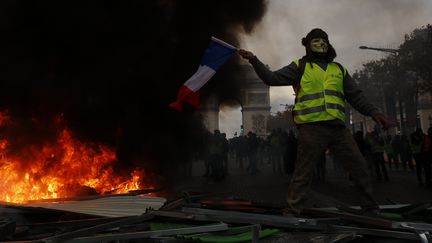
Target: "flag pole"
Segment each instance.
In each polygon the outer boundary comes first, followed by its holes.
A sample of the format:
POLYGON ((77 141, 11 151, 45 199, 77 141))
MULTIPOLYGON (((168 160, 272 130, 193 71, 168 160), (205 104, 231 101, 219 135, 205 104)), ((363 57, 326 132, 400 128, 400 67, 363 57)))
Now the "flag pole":
POLYGON ((239 48, 232 45, 228 43, 213 36, 212 35, 211 40, 216 42, 220 44, 229 48, 231 48, 237 50, 237 51, 240 50, 239 48))

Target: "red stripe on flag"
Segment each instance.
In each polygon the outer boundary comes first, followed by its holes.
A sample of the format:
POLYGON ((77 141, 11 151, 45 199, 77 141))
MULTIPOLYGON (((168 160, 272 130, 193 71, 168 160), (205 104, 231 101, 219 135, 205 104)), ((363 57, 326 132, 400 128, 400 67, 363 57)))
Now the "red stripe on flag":
POLYGON ((180 89, 177 96, 177 100, 169 105, 171 108, 175 109, 179 112, 183 110, 183 103, 187 103, 195 107, 195 108, 199 108, 200 106, 199 95, 198 91, 196 92, 193 91, 186 86, 184 84, 180 89))

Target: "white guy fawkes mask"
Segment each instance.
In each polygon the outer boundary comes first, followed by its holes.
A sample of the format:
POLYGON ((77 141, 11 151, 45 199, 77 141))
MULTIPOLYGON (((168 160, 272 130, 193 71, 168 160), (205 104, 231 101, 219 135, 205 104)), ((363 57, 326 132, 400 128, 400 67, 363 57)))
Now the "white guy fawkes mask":
POLYGON ((321 38, 313 38, 310 42, 310 47, 313 52, 320 53, 327 53, 328 49, 328 44, 325 39, 321 38))

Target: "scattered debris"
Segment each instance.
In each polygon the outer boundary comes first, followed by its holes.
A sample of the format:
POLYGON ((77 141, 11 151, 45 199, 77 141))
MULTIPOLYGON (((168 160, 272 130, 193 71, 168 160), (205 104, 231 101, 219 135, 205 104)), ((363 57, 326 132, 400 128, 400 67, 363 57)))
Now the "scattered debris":
POLYGON ((300 242, 304 243, 311 242, 335 243, 339 242, 379 242, 379 239, 402 242, 431 242, 432 224, 429 224, 432 214, 430 202, 412 205, 394 205, 382 206, 382 211, 375 215, 363 215, 360 209, 342 204, 338 204, 333 208, 310 208, 305 210, 302 218, 282 214, 281 205, 272 205, 237 199, 220 197, 208 194, 192 196, 184 192, 181 197, 170 200, 160 197, 135 194, 107 197, 99 197, 67 199, 32 202, 24 205, 4 204, 0 206, 0 241, 5 242, 77 242, 99 242, 112 241, 131 242, 148 239, 152 242, 300 242), (421 215, 425 215, 426 221, 421 221, 421 215))

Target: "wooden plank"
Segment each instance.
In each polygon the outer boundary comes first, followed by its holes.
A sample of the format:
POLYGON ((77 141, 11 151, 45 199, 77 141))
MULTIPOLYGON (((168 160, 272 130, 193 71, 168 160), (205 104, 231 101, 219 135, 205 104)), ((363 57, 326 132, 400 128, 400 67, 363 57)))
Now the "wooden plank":
POLYGON ((140 215, 148 209, 158 209, 162 207, 166 201, 166 199, 161 197, 141 196, 133 196, 127 195, 129 196, 100 198, 98 199, 82 201, 66 201, 55 203, 50 202, 26 204, 24 205, 28 207, 36 207, 59 210, 64 211, 104 217, 119 217, 140 215))
POLYGON ((416 240, 418 241, 420 239, 418 235, 414 233, 401 231, 391 230, 375 229, 371 228, 355 227, 349 226, 333 225, 329 225, 328 229, 336 231, 341 231, 354 232, 361 235, 366 235, 393 238, 411 240, 416 240))
POLYGON ((320 209, 308 208, 303 210, 303 213, 308 215, 322 217, 339 217, 339 218, 353 222, 360 223, 367 225, 376 227, 380 227, 390 229, 394 228, 396 223, 390 220, 383 219, 374 217, 370 217, 341 212, 324 210, 320 209))
POLYGON ((29 203, 29 204, 33 203, 54 202, 58 202, 77 201, 81 201, 98 199, 105 198, 117 197, 130 196, 136 196, 138 195, 152 193, 161 191, 161 189, 144 189, 140 190, 132 190, 128 192, 130 193, 114 194, 93 195, 77 197, 61 198, 43 199, 33 200, 29 200, 25 203, 29 203))
POLYGON ((237 217, 247 219, 259 219, 269 221, 273 220, 275 222, 279 222, 287 224, 291 224, 296 225, 300 224, 307 225, 305 224, 312 225, 316 225, 317 221, 314 219, 300 218, 284 216, 270 215, 262 214, 248 213, 232 211, 216 210, 209 209, 193 208, 185 208, 181 208, 183 212, 209 215, 213 215, 231 217, 237 217))
POLYGON ((147 231, 128 233, 119 233, 100 235, 97 236, 81 237, 65 241, 67 243, 85 243, 106 241, 123 240, 141 239, 145 238, 154 237, 175 235, 182 234, 191 234, 207 232, 212 232, 223 231, 228 229, 228 225, 224 223, 218 223, 220 224, 192 227, 163 230, 151 231, 147 231))
POLYGON ((180 198, 165 204, 161 209, 168 211, 173 210, 179 207, 184 205, 187 202, 182 198, 180 198))
POLYGON ((252 224, 272 226, 277 227, 291 229, 312 229, 316 230, 325 229, 325 225, 316 224, 315 220, 311 220, 308 222, 303 222, 301 219, 299 222, 295 223, 289 219, 285 218, 281 216, 274 216, 282 218, 280 220, 276 220, 276 218, 266 218, 252 217, 250 216, 246 217, 242 217, 238 215, 210 215, 195 213, 190 213, 175 211, 163 211, 159 210, 157 211, 153 211, 154 215, 160 217, 164 217, 182 219, 198 221, 215 222, 220 222, 242 224, 252 224))
POLYGON ((78 237, 86 236, 117 227, 138 222, 146 221, 154 218, 153 212, 151 212, 138 216, 130 217, 122 219, 112 222, 105 223, 91 227, 82 229, 46 238, 39 240, 39 242, 49 243, 64 242, 64 241, 78 237))
POLYGON ((118 218, 95 218, 91 219, 73 220, 63 221, 49 222, 41 223, 29 224, 25 224, 17 225, 18 227, 39 228, 52 228, 73 227, 83 227, 95 225, 114 221, 127 218, 128 217, 120 217, 118 218))

